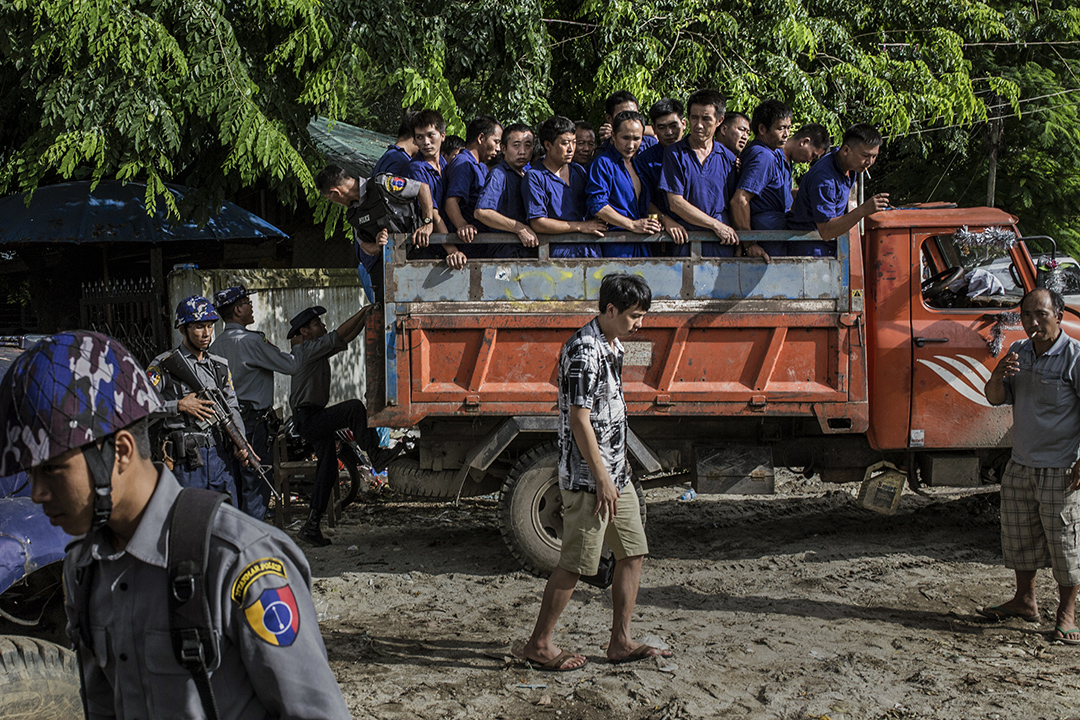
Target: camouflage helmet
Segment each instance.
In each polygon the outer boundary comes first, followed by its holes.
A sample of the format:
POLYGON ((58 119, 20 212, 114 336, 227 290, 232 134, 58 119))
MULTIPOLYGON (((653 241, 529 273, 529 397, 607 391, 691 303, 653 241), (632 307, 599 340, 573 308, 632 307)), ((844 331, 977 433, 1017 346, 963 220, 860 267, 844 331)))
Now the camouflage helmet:
POLYGON ((247 290, 243 285, 229 287, 215 293, 213 303, 216 310, 221 311, 226 307, 235 303, 254 294, 254 291, 247 290))
POLYGON ((220 319, 212 303, 206 297, 195 295, 182 300, 176 309, 175 329, 190 323, 206 321, 216 321, 220 319))
POLYGON ((111 509, 110 493, 113 455, 112 434, 148 416, 164 404, 138 361, 118 341, 95 332, 73 331, 54 335, 43 339, 17 358, 0 383, 0 429, 3 445, 0 451, 0 477, 28 470, 75 448, 82 448, 94 483, 95 497, 95 528, 104 523, 111 509), (100 449, 96 443, 104 439, 104 446, 100 449))

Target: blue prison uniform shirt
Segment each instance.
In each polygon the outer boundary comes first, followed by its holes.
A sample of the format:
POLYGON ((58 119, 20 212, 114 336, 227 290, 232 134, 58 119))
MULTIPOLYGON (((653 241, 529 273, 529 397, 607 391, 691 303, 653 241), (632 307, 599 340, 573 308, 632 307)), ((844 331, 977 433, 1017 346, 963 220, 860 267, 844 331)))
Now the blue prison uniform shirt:
MULTIPOLYGON (((638 173, 642 194, 635 196, 632 179, 619 152, 610 144, 590 162, 586 192, 587 200, 587 210, 590 216, 594 216, 607 205, 632 221, 647 217, 649 198, 648 188, 638 173)), ((643 243, 601 244, 601 249, 603 257, 650 257, 649 248, 643 243)), ((609 229, 628 230, 617 226, 609 226, 609 229)), ((637 172, 636 158, 633 163, 637 172)))
MULTIPOLYGON (((484 209, 493 210, 506 217, 527 224, 528 220, 525 213, 525 207, 522 197, 523 179, 505 160, 501 160, 499 164, 488 173, 487 179, 476 200, 475 209, 484 209)), ((530 170, 528 165, 524 169, 526 173, 530 170)))
MULTIPOLYGON (((479 194, 485 183, 488 174, 487 167, 479 162, 468 150, 462 150, 445 168, 444 174, 446 190, 443 198, 455 197, 459 199, 459 207, 463 217, 468 224, 476 225, 474 211, 479 194)), ((478 226, 478 230, 484 230, 478 226)))
POLYGON ((386 173, 400 177, 407 177, 409 165, 412 159, 406 150, 396 145, 390 145, 377 162, 372 172, 372 177, 382 173, 386 173))
MULTIPOLYGON (((522 183, 522 195, 527 218, 550 218, 570 222, 583 221, 586 217, 586 192, 587 176, 583 167, 575 163, 569 163, 569 184, 565 183, 559 176, 547 169, 543 162, 537 162, 526 175, 522 183)), ((550 256, 568 258, 600 258, 599 245, 591 243, 554 245, 551 249, 550 256)))
POLYGON ((658 189, 660 179, 665 148, 657 142, 646 149, 643 144, 636 158, 637 167, 642 183, 649 189, 649 198, 663 214, 670 214, 666 194, 658 189))
POLYGON ((439 159, 440 171, 435 171, 431 164, 418 156, 409 163, 408 170, 405 177, 422 182, 428 185, 431 192, 434 208, 440 211, 449 229, 450 224, 442 211, 444 198, 444 181, 446 165, 446 159, 440 154, 439 159))
MULTIPOLYGON (((787 227, 794 230, 816 230, 819 223, 825 223, 846 213, 851 190, 856 179, 856 174, 846 174, 836 161, 836 151, 834 150, 814 164, 800 182, 800 188, 787 215, 787 227)), ((830 239, 795 243, 790 254, 821 256, 835 256, 836 250, 835 242, 830 239)))
MULTIPOLYGON (((712 150, 702 164, 691 146, 687 137, 666 148, 658 190, 682 196, 692 205, 709 216, 730 225, 729 201, 738 179, 735 154, 717 141, 713 141, 712 150)), ((733 256, 735 245, 707 242, 702 244, 702 255, 714 257, 733 256)), ((708 230, 685 220, 675 213, 674 216, 689 232, 708 230)), ((676 255, 689 256, 689 244, 676 246, 676 255)))
MULTIPOLYGON (((792 168, 781 148, 772 149, 755 139, 745 147, 741 156, 741 166, 737 190, 744 190, 753 196, 749 202, 751 230, 786 230, 786 213, 792 205, 792 168)), ((759 243, 770 256, 782 256, 787 254, 787 243, 777 242, 759 243)))

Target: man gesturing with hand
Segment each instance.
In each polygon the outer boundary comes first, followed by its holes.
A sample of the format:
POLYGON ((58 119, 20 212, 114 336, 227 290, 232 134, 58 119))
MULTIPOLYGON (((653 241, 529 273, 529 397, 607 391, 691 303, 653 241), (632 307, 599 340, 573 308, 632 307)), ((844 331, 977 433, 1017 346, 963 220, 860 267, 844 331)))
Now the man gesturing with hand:
POLYGON ((994 405, 1009 404, 1013 406, 1013 451, 1001 480, 1001 511, 1002 547, 1006 567, 1013 569, 1016 577, 1015 597, 1000 605, 978 609, 979 614, 997 620, 1015 617, 1031 622, 1039 622, 1039 610, 1036 596, 1036 571, 1049 566, 1059 587, 1059 603, 1050 640, 1070 645, 1080 645, 1080 633, 1075 620, 1075 603, 1080 583, 1080 464, 1077 460, 1080 453, 1080 344, 1061 330, 1065 302, 1058 293, 1040 288, 1027 293, 1021 303, 1021 323, 1029 339, 1013 343, 1007 355, 998 363, 985 386, 986 398, 994 405))
POLYGON ((639 585, 642 563, 648 549, 626 453, 627 424, 621 377, 623 349, 620 341, 638 330, 651 303, 651 290, 642 278, 618 273, 603 278, 599 295, 600 315, 574 334, 562 348, 559 367, 559 480, 564 512, 564 529, 560 559, 547 584, 535 628, 527 643, 514 648, 514 654, 547 670, 564 671, 580 668, 587 662, 585 656, 563 650, 552 643, 553 628, 569 602, 579 577, 597 574, 605 541, 616 559, 612 589, 613 619, 607 658, 614 663, 671 655, 670 651, 635 642, 631 633, 631 619, 639 585))

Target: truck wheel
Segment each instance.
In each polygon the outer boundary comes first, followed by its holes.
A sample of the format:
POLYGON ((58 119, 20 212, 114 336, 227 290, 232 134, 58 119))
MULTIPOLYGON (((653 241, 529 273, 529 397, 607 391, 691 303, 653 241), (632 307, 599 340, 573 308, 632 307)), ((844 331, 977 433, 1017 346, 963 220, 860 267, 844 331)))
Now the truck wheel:
POLYGON ((559 449, 557 441, 549 441, 536 446, 527 452, 515 463, 502 487, 499 502, 500 527, 504 540, 512 553, 527 571, 540 577, 547 577, 558 564, 563 527, 561 495, 558 484, 558 469, 559 449))
POLYGON ((404 495, 415 497, 441 499, 456 497, 456 473, 452 471, 435 471, 422 469, 417 459, 407 457, 395 460, 388 465, 387 481, 391 489, 404 495))
POLYGON ((0 716, 6 720, 76 720, 83 717, 83 709, 80 697, 80 685, 75 654, 52 643, 21 636, 0 636, 0 688, 0 716))
MULTIPOLYGON (((557 565, 561 549, 563 522, 561 495, 558 483, 558 469, 559 449, 557 441, 549 441, 532 448, 515 463, 503 485, 499 501, 500 528, 505 542, 513 555, 519 560, 525 570, 539 577, 547 577, 557 565)), ((638 496, 642 523, 647 518, 644 490, 635 478, 634 486, 638 496)))

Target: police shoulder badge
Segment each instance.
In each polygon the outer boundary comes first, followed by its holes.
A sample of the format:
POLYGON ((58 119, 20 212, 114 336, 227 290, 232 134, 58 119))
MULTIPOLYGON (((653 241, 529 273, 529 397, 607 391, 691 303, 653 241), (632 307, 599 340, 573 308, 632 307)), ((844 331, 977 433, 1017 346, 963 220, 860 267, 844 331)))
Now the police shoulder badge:
POLYGON ((287 580, 284 564, 279 558, 263 558, 251 563, 238 575, 231 587, 230 598, 238 605, 242 605, 243 601, 248 590, 255 581, 266 576, 276 576, 287 580))
POLYGON ((295 640, 298 634, 300 622, 300 616, 295 597, 289 585, 264 590, 255 602, 244 608, 245 617, 253 632, 262 640, 272 645, 284 647, 290 646, 295 640))
POLYGON ((160 369, 155 366, 151 366, 146 369, 148 379, 155 388, 161 387, 162 379, 162 375, 160 369))
POLYGON ((405 189, 406 185, 406 180, 405 178, 388 175, 385 178, 385 184, 386 190, 392 193, 399 193, 405 189))

